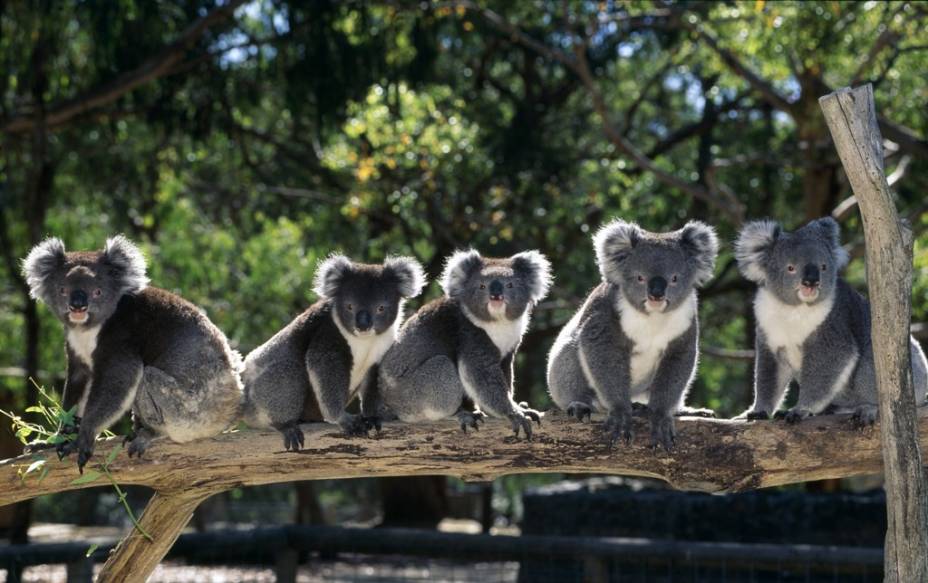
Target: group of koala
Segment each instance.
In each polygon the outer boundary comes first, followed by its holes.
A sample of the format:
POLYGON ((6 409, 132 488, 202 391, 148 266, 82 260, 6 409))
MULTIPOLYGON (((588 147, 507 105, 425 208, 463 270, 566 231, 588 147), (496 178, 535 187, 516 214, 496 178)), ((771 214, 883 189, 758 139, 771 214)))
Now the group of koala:
MULTIPOLYGON (((403 323, 403 301, 418 295, 427 281, 416 259, 392 256, 379 265, 359 264, 339 254, 319 264, 313 286, 320 299, 242 361, 219 330, 194 305, 169 292, 148 286, 145 260, 136 245, 118 235, 97 252, 67 252, 61 240, 52 237, 33 248, 22 267, 33 296, 45 302, 65 324, 68 367, 62 408, 76 408, 75 426, 60 429, 78 438, 57 445, 60 457, 77 450, 80 469, 91 457, 96 436, 131 409, 134 423, 129 455, 140 455, 158 434, 180 443, 217 434, 242 418, 251 427, 274 427, 283 434, 285 450, 298 450, 305 444, 300 422, 323 419, 353 436, 380 429, 384 418, 411 422, 456 416, 463 430, 477 429, 487 415, 509 419, 516 437, 521 430, 529 440, 543 414, 513 399, 513 362, 533 307, 546 295, 551 284, 550 263, 539 251, 526 251, 507 258, 488 258, 473 250, 455 252, 447 261, 440 282, 445 296, 428 303, 403 323), (361 414, 349 413, 346 408, 357 394, 361 414)), ((602 279, 560 333, 549 355, 547 377, 550 395, 559 407, 581 422, 594 411, 606 414, 604 428, 608 441, 632 440, 632 414, 642 412, 651 418, 651 445, 669 449, 674 445, 674 415, 713 415, 712 410, 687 408, 685 398, 696 372, 698 357, 697 289, 712 277, 719 244, 714 229, 695 220, 669 233, 651 233, 632 223, 616 219, 594 234, 593 243, 602 279)), ((878 411, 868 303, 837 275, 847 262, 835 220, 823 217, 789 234, 771 220, 747 223, 734 245, 741 274, 758 285, 755 307, 757 325, 754 404, 738 417, 754 421, 776 414, 791 380, 801 386, 797 404, 782 415, 788 423, 825 412, 851 412, 860 424, 873 424, 878 411)), ((917 400, 921 404, 928 389, 928 362, 913 338, 910 357, 917 400)))

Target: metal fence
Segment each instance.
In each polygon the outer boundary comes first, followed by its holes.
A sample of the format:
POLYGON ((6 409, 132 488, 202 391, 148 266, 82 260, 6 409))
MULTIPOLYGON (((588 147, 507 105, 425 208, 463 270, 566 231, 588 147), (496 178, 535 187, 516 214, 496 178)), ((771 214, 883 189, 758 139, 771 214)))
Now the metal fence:
MULTIPOLYGON (((280 527, 194 533, 181 536, 168 556, 168 565, 239 565, 235 575, 224 580, 249 581, 473 581, 482 583, 505 582, 595 582, 614 581, 671 582, 769 582, 882 581, 882 550, 870 548, 730 543, 526 535, 522 536, 469 535, 404 529, 350 528, 293 525, 280 527)), ((102 545, 87 559, 87 543, 66 543, 0 547, 0 567, 67 563, 67 581, 89 581, 95 564, 104 561, 113 544, 102 545)), ((205 580, 206 569, 183 579, 164 565, 150 581, 205 580)))

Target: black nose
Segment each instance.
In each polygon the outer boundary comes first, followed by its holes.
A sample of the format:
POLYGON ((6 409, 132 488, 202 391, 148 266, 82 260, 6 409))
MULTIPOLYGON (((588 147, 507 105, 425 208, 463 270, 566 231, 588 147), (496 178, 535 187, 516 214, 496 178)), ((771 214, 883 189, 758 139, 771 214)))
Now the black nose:
POLYGON ((819 267, 814 264, 807 264, 803 270, 801 284, 807 287, 815 287, 819 285, 820 281, 820 274, 819 267))
POLYGON ((371 328, 372 324, 372 317, 369 311, 365 310, 359 310, 356 315, 356 325, 357 329, 361 331, 365 331, 371 328))
POLYGON ((82 311, 87 309, 88 305, 88 298, 86 293, 82 290, 75 290, 71 292, 69 300, 69 309, 76 311, 82 311))
POLYGON ((651 278, 648 282, 648 298, 652 300, 660 300, 664 298, 667 286, 667 280, 659 276, 651 278))
POLYGON ((499 280, 493 280, 489 285, 489 290, 490 298, 494 300, 498 300, 502 299, 504 286, 499 280))

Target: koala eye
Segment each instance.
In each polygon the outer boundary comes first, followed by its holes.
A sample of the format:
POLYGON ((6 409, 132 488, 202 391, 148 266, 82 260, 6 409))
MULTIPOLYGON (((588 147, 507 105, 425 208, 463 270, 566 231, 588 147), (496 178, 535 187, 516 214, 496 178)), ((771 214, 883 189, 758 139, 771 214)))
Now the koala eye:
POLYGON ((59 289, 59 293, 62 297, 63 296, 67 295, 66 288, 64 287, 60 287, 59 289))
POLYGON ((102 289, 98 288, 97 288, 93 290, 92 295, 93 297, 97 298, 101 296, 102 294, 102 289))
POLYGON ((507 284, 507 288, 513 288, 513 284, 510 282, 507 284))
POLYGON ((795 266, 791 264, 787 265, 787 271, 791 273, 795 272, 796 270, 795 266))
POLYGON ((385 311, 385 307, 383 305, 379 305, 377 310, 380 314, 381 313, 385 311))
POLYGON ((678 281, 678 277, 677 275, 673 275, 671 279, 672 284, 673 283, 677 283, 678 281))
POLYGON ((639 274, 637 277, 637 281, 643 283, 645 280, 644 276, 639 274))
POLYGON ((483 290, 484 289, 486 288, 486 285, 484 284, 480 284, 479 289, 483 290))
POLYGON ((349 303, 346 307, 348 311, 353 311, 353 305, 349 303))
POLYGON ((823 263, 821 266, 821 271, 823 271, 823 272, 827 270, 827 265, 823 263))

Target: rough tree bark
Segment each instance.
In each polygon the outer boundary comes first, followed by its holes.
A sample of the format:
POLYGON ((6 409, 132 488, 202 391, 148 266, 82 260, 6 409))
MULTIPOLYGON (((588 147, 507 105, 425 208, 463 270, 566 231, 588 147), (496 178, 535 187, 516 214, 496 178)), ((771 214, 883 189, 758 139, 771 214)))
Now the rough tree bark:
POLYGON ((872 86, 868 85, 856 89, 844 88, 821 98, 820 102, 847 176, 857 199, 864 225, 868 285, 872 310, 872 337, 878 389, 888 522, 885 550, 885 582, 928 581, 928 493, 917 436, 917 415, 910 365, 909 337, 912 279, 912 232, 899 219, 884 172, 882 142, 875 109, 872 86))
MULTIPOLYGON (((212 494, 236 487, 312 479, 423 475, 451 475, 474 481, 487 481, 501 475, 523 473, 590 473, 630 475, 664 479, 674 488, 712 492, 732 492, 813 480, 878 473, 882 470, 880 439, 876 430, 856 431, 847 416, 818 416, 793 427, 774 421, 749 423, 725 420, 678 419, 678 446, 670 455, 645 447, 648 430, 646 419, 636 419, 637 436, 632 445, 611 447, 603 441, 599 420, 591 424, 571 422, 557 412, 549 414, 531 443, 512 437, 508 422, 492 419, 480 432, 463 435, 456 423, 387 424, 377 438, 346 438, 328 424, 305 424, 307 449, 300 453, 284 452, 277 432, 241 431, 183 445, 157 439, 143 459, 129 459, 122 451, 108 467, 119 484, 151 486, 158 494, 140 521, 156 541, 152 543, 132 531, 103 569, 108 581, 144 581, 186 524, 195 506, 212 494)), ((73 458, 59 461, 50 450, 0 462, 0 506, 46 494, 106 484, 104 477, 90 483, 72 484, 78 475, 73 458), (46 459, 47 475, 21 474, 38 457, 46 459)), ((95 469, 120 441, 120 437, 99 442, 87 469, 95 469)), ((919 420, 920 440, 928 445, 928 411, 919 420)))

